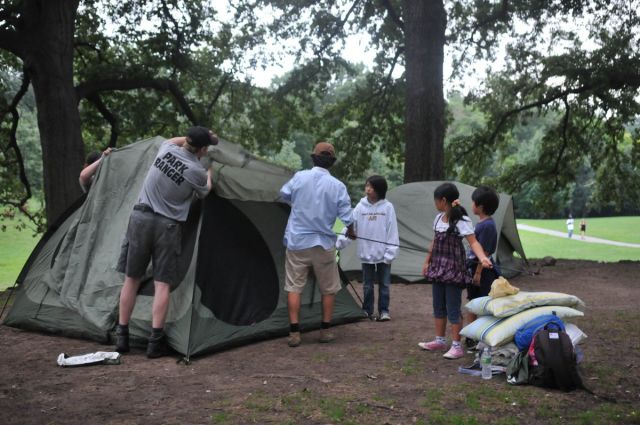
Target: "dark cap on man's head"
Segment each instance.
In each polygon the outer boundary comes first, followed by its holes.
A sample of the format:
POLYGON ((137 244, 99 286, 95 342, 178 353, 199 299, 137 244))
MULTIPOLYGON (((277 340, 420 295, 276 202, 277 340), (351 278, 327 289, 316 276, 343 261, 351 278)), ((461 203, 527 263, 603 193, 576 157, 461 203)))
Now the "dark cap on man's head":
POLYGON ((200 126, 195 126, 190 128, 187 132, 187 141, 190 145, 195 147, 200 148, 211 145, 218 145, 218 138, 214 135, 212 135, 211 131, 207 128, 200 126))
POLYGON ((327 142, 320 142, 315 145, 313 152, 314 155, 323 155, 328 156, 335 157, 335 151, 333 145, 327 142))

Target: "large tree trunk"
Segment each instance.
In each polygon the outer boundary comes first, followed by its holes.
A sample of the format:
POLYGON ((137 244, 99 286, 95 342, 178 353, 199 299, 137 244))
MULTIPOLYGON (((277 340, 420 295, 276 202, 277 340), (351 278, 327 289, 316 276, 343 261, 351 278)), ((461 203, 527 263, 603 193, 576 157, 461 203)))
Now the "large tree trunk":
POLYGON ((78 176, 83 163, 84 147, 81 136, 80 118, 73 78, 73 47, 76 12, 79 0, 30 0, 25 3, 24 16, 25 28, 20 32, 28 40, 23 57, 26 69, 32 81, 36 101, 38 124, 41 140, 43 160, 43 174, 47 221, 49 226, 82 194, 78 182, 78 176))
POLYGON ((446 14, 442 0, 404 0, 406 50, 405 54, 406 68, 406 87, 405 134, 406 138, 405 151, 405 183, 417 181, 444 179, 444 143, 445 127, 443 81, 443 68, 446 22, 446 14))

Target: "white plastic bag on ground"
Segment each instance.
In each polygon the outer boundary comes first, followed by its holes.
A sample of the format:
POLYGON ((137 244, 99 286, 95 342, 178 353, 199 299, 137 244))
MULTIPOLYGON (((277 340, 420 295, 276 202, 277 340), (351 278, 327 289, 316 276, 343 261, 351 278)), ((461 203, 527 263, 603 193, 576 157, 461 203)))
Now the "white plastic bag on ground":
POLYGON ((581 343, 587 336, 582 330, 575 325, 570 323, 565 323, 565 331, 571 339, 572 343, 573 343, 574 347, 581 343))
POLYGON ((75 356, 69 356, 64 353, 59 354, 57 361, 58 365, 64 367, 70 367, 103 364, 120 364, 121 353, 115 352, 104 352, 100 351, 98 352, 75 356))

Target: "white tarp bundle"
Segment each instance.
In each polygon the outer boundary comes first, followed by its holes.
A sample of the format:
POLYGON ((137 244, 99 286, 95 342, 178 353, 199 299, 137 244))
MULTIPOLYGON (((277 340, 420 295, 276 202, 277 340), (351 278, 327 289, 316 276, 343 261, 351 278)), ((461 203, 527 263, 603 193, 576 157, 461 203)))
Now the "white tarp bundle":
POLYGON ((99 351, 99 352, 84 354, 85 355, 69 356, 63 352, 58 356, 57 361, 58 365, 62 367, 71 367, 104 364, 110 365, 115 364, 120 364, 121 355, 117 352, 107 352, 99 351))

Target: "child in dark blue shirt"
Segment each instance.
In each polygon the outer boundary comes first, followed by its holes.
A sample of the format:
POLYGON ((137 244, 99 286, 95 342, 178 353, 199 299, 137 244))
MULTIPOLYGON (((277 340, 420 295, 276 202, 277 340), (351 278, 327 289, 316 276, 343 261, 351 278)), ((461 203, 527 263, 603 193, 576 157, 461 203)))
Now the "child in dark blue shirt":
MULTIPOLYGON (((479 217, 479 221, 475 227, 474 233, 477 240, 482 247, 486 255, 491 259, 494 264, 494 268, 483 268, 479 262, 475 253, 469 249, 467 260, 468 269, 472 277, 472 283, 467 285, 467 297, 469 300, 488 295, 491 289, 491 285, 496 278, 500 275, 500 272, 491 256, 496 251, 497 245, 497 231, 495 223, 492 217, 499 205, 499 198, 497 192, 492 188, 485 186, 479 186, 472 194, 472 212, 479 217)), ((475 314, 467 313, 467 323, 472 322, 478 318, 475 314)))

